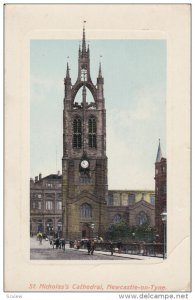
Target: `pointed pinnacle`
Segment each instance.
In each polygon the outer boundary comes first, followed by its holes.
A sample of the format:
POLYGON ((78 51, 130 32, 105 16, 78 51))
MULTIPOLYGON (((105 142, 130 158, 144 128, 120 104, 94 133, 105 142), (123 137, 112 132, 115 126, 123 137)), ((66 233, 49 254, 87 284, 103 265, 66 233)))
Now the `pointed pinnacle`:
POLYGON ((70 78, 69 70, 70 70, 68 63, 67 61, 67 67, 66 74, 66 78, 70 78))
POLYGON ((84 21, 83 29, 83 33, 82 46, 82 52, 86 52, 86 46, 85 33, 85 25, 86 21, 84 21))
POLYGON ((102 77, 101 63, 100 61, 99 66, 99 72, 98 77, 102 77))
POLYGON ((156 162, 160 162, 162 157, 161 145, 160 144, 160 138, 159 140, 159 144, 157 153, 156 162))

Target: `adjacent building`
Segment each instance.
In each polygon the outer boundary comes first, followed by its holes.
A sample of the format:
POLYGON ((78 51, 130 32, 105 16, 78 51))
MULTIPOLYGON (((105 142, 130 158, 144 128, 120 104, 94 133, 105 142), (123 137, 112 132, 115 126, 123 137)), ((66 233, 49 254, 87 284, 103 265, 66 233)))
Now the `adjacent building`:
MULTIPOLYGON (((62 215, 63 211, 62 202, 62 175, 58 174, 52 174, 42 178, 41 174, 30 180, 30 229, 31 233, 35 234, 39 231, 43 232, 48 235, 62 235, 62 228, 63 222, 62 215)), ((153 227, 155 226, 155 196, 154 191, 124 190, 108 190, 108 197, 106 200, 106 217, 108 226, 111 224, 115 224, 123 220, 130 226, 139 226, 146 223, 153 227)), ((95 230, 96 224, 90 210, 85 208, 84 210, 81 205, 79 218, 85 221, 85 227, 83 226, 82 231, 77 232, 77 238, 82 238, 89 237, 91 232, 91 224, 94 224, 94 228, 95 230)))
POLYGON ((35 178, 35 180, 31 179, 30 182, 30 232, 35 234, 40 231, 48 235, 50 234, 53 235, 54 233, 61 234, 62 230, 62 177, 59 173, 57 174, 52 174, 43 178, 41 174, 35 178))
POLYGON ((167 212, 167 163, 166 159, 162 155, 161 145, 159 139, 159 143, 158 150, 155 165, 155 200, 156 198, 155 205, 155 224, 158 236, 159 236, 159 241, 164 242, 165 229, 164 226, 166 226, 166 222, 163 223, 162 216, 162 214, 167 212))

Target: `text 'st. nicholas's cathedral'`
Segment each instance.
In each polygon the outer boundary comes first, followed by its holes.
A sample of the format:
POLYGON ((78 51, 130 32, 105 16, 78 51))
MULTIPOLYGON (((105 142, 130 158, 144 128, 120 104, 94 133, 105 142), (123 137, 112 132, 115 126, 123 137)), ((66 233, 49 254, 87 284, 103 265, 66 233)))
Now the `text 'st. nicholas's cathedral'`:
POLYGON ((90 48, 86 46, 85 33, 85 28, 83 28, 82 48, 79 47, 78 58, 78 76, 76 82, 72 85, 69 69, 68 63, 65 80, 64 78, 65 91, 63 117, 63 147, 62 170, 62 191, 63 223, 63 232, 66 237, 71 239, 89 236, 93 224, 95 224, 94 235, 101 236, 107 226, 106 213, 106 200, 108 196, 107 173, 106 138, 106 115, 104 93, 104 80, 102 76, 101 65, 100 63, 96 86, 92 81, 90 74, 90 48), (79 103, 75 101, 76 96, 80 89, 82 90, 82 98, 79 103), (88 96, 90 92, 93 98, 93 102, 88 103, 88 96))

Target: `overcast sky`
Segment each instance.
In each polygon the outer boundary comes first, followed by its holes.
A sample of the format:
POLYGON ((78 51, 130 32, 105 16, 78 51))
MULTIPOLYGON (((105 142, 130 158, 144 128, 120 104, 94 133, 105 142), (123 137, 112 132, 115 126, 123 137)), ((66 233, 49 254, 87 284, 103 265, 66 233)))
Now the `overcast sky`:
MULTIPOLYGON (((159 137, 161 141, 163 156, 166 156, 166 41, 162 40, 90 40, 90 57, 91 77, 95 85, 101 54, 102 70, 104 81, 104 92, 107 115, 107 145, 108 167, 108 181, 109 189, 154 189, 154 167, 157 151, 159 137)), ((31 145, 31 175, 32 179, 41 172, 43 177, 61 170, 63 122, 64 79, 66 70, 67 57, 69 56, 70 73, 73 85, 77 77, 78 67, 78 49, 80 41, 76 40, 31 40, 31 57, 30 61, 31 79, 30 141, 31 145)))

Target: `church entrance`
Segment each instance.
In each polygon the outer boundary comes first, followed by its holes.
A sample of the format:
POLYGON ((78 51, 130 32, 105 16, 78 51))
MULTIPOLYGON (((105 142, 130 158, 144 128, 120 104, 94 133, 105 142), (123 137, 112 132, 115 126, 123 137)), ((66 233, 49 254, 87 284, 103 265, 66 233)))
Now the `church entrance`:
POLYGON ((82 239, 90 238, 90 224, 88 223, 83 223, 81 227, 81 233, 82 239))

